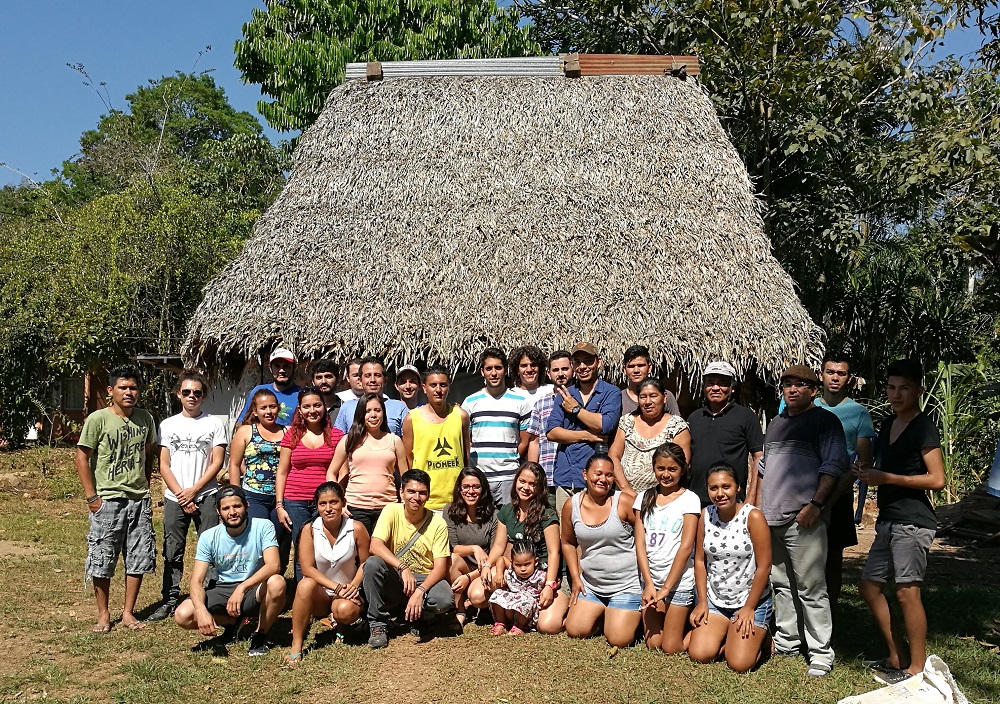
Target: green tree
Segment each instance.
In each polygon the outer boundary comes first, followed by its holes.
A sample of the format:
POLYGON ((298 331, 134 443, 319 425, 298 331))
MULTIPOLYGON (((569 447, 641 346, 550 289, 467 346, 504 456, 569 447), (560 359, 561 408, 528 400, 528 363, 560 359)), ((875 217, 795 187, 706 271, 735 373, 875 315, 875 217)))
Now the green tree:
POLYGON ((266 0, 266 10, 254 9, 252 19, 243 26, 244 38, 236 43, 236 64, 246 82, 259 84, 263 93, 275 99, 271 102, 261 101, 257 108, 272 127, 280 131, 301 130, 311 125, 319 114, 330 91, 344 79, 345 66, 348 62, 534 55, 539 48, 527 38, 527 29, 519 26, 517 11, 499 8, 493 0, 427 0, 336 2, 329 0, 266 0))

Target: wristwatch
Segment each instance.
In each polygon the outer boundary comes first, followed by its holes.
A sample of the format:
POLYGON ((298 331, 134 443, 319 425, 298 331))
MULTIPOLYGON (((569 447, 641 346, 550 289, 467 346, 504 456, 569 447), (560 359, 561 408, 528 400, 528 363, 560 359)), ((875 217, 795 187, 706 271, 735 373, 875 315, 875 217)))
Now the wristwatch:
POLYGON ((573 416, 578 416, 582 408, 579 404, 572 409, 568 411, 569 414, 573 416))
POLYGON ((811 504, 821 510, 825 509, 825 504, 821 503, 814 499, 810 499, 809 504, 811 504))

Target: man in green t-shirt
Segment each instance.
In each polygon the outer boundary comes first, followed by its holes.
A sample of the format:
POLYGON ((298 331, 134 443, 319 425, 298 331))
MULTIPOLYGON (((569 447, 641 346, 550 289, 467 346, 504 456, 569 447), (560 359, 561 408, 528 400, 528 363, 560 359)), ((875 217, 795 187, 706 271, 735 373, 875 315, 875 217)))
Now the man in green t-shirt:
POLYGON ((112 405, 88 415, 78 442, 75 464, 90 514, 90 527, 85 575, 93 580, 98 610, 98 618, 93 630, 97 634, 111 631, 109 604, 110 585, 120 553, 124 563, 126 592, 121 623, 134 631, 146 626, 133 615, 143 575, 155 571, 155 544, 149 487, 156 436, 155 422, 149 412, 136 408, 139 391, 139 374, 135 367, 124 365, 110 369, 108 392, 112 405))

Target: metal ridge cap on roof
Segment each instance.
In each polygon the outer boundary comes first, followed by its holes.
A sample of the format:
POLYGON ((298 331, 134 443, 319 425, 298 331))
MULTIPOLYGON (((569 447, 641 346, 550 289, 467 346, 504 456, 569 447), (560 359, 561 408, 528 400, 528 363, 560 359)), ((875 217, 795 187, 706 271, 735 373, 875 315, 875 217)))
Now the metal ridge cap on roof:
MULTIPOLYGON (((563 76, 563 58, 558 56, 549 57, 528 57, 438 60, 396 61, 380 62, 382 78, 403 78, 438 76, 563 76)), ((346 80, 367 78, 369 64, 360 62, 346 64, 346 80)))

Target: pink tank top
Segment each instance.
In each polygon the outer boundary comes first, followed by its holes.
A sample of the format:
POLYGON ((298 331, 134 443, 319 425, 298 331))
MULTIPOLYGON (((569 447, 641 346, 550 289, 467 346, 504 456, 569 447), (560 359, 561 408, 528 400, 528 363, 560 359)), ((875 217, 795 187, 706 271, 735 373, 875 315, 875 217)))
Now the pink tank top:
POLYGON ((348 461, 349 472, 346 493, 346 501, 349 506, 366 509, 380 509, 386 505, 397 501, 395 479, 396 456, 394 446, 397 436, 391 434, 387 434, 377 442, 368 437, 365 444, 355 449, 348 461))
MULTIPOLYGON (((317 448, 310 448, 299 442, 291 451, 290 469, 285 484, 283 499, 299 501, 312 501, 317 487, 324 482, 337 445, 344 436, 343 432, 335 428, 330 430, 330 438, 328 443, 317 448)), ((281 443, 281 447, 290 447, 291 433, 286 433, 281 443)))

